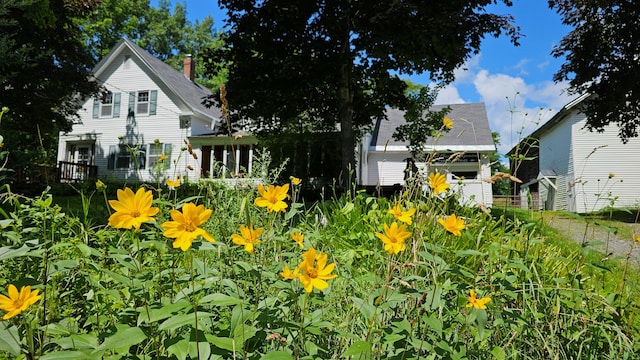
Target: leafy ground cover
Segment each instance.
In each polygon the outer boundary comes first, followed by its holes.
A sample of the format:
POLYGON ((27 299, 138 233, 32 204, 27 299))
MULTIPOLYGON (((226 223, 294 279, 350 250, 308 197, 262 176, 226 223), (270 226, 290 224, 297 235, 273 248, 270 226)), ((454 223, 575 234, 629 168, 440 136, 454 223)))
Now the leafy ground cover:
POLYGON ((256 188, 252 183, 229 188, 213 182, 177 187, 157 186, 87 187, 74 198, 55 199, 48 191, 33 197, 20 197, 7 190, 0 195, 3 210, 0 216, 0 289, 30 290, 38 293, 23 297, 6 290, 0 300, 3 318, 0 328, 0 354, 6 358, 73 359, 318 359, 341 358, 374 359, 565 359, 588 358, 633 359, 638 351, 638 279, 624 263, 603 261, 603 255, 554 235, 530 213, 502 213, 496 208, 491 215, 474 206, 463 206, 445 184, 432 177, 430 193, 408 188, 401 196, 389 199, 373 197, 361 192, 330 197, 310 204, 299 201, 299 181, 256 188))

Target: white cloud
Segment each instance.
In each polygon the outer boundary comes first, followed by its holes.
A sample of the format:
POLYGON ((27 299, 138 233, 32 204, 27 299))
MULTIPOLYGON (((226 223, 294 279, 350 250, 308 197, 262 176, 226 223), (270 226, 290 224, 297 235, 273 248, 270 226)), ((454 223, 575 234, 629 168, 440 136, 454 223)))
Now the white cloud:
POLYGON ((437 98, 436 96, 435 104, 456 104, 465 103, 465 102, 460 95, 457 88, 454 86, 446 86, 438 91, 437 98))
POLYGON ((573 99, 565 93, 568 84, 549 81, 535 82, 528 80, 529 75, 524 70, 525 65, 531 62, 527 59, 520 60, 512 69, 518 70, 518 76, 501 73, 493 73, 481 67, 481 55, 476 55, 455 72, 455 81, 440 90, 435 103, 440 104, 452 104, 470 102, 484 102, 486 107, 492 131, 499 132, 501 144, 498 148, 498 153, 505 154, 520 140, 528 135, 558 112, 562 107, 573 99))

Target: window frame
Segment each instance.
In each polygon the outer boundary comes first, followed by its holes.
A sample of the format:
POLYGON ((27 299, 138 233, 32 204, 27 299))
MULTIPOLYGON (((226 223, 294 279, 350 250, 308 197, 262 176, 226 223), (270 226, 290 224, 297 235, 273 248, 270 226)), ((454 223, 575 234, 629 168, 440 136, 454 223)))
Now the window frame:
POLYGON ((151 102, 150 99, 150 95, 151 91, 149 90, 141 90, 136 92, 136 101, 135 105, 136 107, 135 114, 140 115, 149 115, 150 106, 151 102), (145 111, 141 111, 139 107, 143 105, 144 105, 146 106, 145 111), (144 96, 142 95, 146 95, 146 100, 141 100, 141 96, 144 96))
POLYGON ((147 147, 147 162, 149 165, 149 169, 155 169, 159 161, 160 157, 164 154, 166 158, 163 164, 163 169, 166 170, 170 169, 171 163, 171 156, 172 144, 168 143, 157 143, 149 143, 147 147), (160 153, 156 153, 157 150, 160 153))

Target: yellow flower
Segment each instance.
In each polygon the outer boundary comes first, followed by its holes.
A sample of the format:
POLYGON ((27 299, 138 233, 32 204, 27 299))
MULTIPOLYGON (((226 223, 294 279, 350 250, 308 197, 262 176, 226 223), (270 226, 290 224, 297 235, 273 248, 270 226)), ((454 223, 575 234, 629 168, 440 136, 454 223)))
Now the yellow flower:
POLYGON ((176 188, 180 186, 181 184, 181 179, 182 175, 178 175, 178 177, 174 180, 170 179, 166 179, 166 183, 168 187, 169 186, 173 188, 176 188))
POLYGON ((24 311, 30 306, 36 302, 42 297, 38 294, 39 290, 31 291, 30 286, 21 286, 20 293, 12 283, 8 287, 8 296, 0 295, 0 308, 6 312, 2 319, 5 320, 9 319, 19 314, 24 311))
POLYGON ((384 250, 388 251, 391 254, 396 254, 406 249, 404 241, 411 236, 411 233, 406 231, 406 225, 404 224, 398 226, 397 222, 393 222, 390 227, 386 224, 384 224, 384 234, 377 232, 375 234, 384 244, 384 250))
POLYGON ((461 230, 465 229, 464 219, 458 218, 454 213, 444 219, 439 217, 438 221, 446 230, 456 236, 461 236, 461 230))
POLYGON ((282 186, 278 186, 270 185, 265 189, 262 184, 258 184, 258 190, 261 196, 254 201, 255 205, 261 207, 267 207, 269 212, 273 211, 277 212, 281 211, 284 212, 288 205, 284 201, 282 201, 288 197, 289 183, 282 186))
POLYGON ((307 252, 302 255, 304 260, 298 266, 299 271, 298 278, 304 286, 305 291, 311 293, 315 287, 316 288, 321 291, 327 288, 328 286, 327 280, 333 279, 338 276, 335 274, 331 274, 335 267, 334 263, 327 265, 327 254, 321 252, 317 252, 312 246, 307 252))
POLYGON ((296 186, 300 184, 301 183, 301 179, 293 176, 291 176, 290 179, 293 185, 296 186))
POLYGON ((428 183, 432 190, 435 195, 437 195, 442 192, 446 192, 450 186, 446 181, 446 176, 437 172, 430 174, 428 178, 428 183))
POLYGON ((452 129, 453 125, 453 121, 449 118, 448 117, 444 117, 443 120, 443 126, 447 128, 448 129, 452 129))
POLYGON ((163 162, 164 161, 168 158, 167 157, 164 152, 162 153, 161 154, 159 158, 159 161, 163 162))
POLYGON ((210 242, 215 242, 213 236, 199 226, 205 223, 210 217, 213 211, 209 209, 205 209, 203 205, 196 205, 190 202, 183 205, 182 212, 175 210, 170 210, 170 215, 173 221, 168 221, 161 224, 164 231, 163 235, 169 238, 175 238, 173 244, 173 248, 179 248, 184 251, 190 248, 193 242, 197 237, 201 236, 206 240, 210 242))
POLYGON ((289 267, 285 265, 283 270, 280 274, 283 278, 287 280, 291 280, 295 279, 298 275, 299 271, 299 268, 297 267, 292 270, 288 268, 289 267))
POLYGON ((259 238, 265 229, 259 228, 254 230, 251 225, 248 227, 241 225, 240 230, 241 235, 236 234, 232 234, 232 239, 233 243, 239 245, 243 245, 245 250, 249 253, 253 253, 254 245, 259 243, 258 237, 259 238))
POLYGON ((615 177, 615 173, 609 173, 608 178, 610 179, 615 177))
POLYGON ((109 217, 108 225, 117 228, 129 229, 133 227, 139 229, 142 223, 146 222, 153 221, 153 216, 157 214, 159 209, 151 206, 153 198, 152 191, 146 191, 140 187, 135 194, 128 186, 124 190, 118 189, 117 194, 118 200, 109 200, 109 204, 116 212, 109 217))
POLYGON ((473 307, 477 309, 487 309, 486 304, 490 302, 491 298, 490 297, 480 298, 481 299, 476 298, 476 295, 474 290, 470 290, 470 295, 468 298, 468 303, 466 304, 466 308, 473 307))
POLYGON ((290 234, 291 238, 302 248, 304 247, 303 241, 304 237, 304 235, 298 231, 296 231, 291 233, 290 234))
POLYGON ((395 205, 393 209, 388 210, 388 213, 393 215, 396 220, 403 222, 409 225, 413 224, 412 223, 412 216, 415 214, 416 210, 415 208, 412 208, 406 211, 402 211, 400 203, 399 203, 395 205))
POLYGON ((634 239, 639 242, 640 242, 640 236, 638 236, 634 239))
POLYGON ((96 190, 100 192, 104 192, 105 191, 107 187, 105 183, 100 180, 97 180, 95 186, 96 186, 96 190))

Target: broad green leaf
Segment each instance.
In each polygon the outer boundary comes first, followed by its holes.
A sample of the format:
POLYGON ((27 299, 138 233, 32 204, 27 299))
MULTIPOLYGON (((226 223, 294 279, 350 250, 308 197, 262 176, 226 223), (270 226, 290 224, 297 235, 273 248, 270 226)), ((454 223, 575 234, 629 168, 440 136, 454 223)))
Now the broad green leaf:
POLYGON ((141 342, 147 338, 147 337, 141 329, 134 327, 123 327, 117 331, 114 335, 110 336, 100 345, 96 351, 101 351, 117 349, 126 349, 141 342))
POLYGON ((351 299, 354 303, 354 306, 358 309, 365 319, 367 321, 373 320, 372 319, 375 312, 375 307, 371 304, 367 303, 365 300, 352 296, 351 299))
POLYGON ((493 356, 493 359, 498 360, 502 360, 506 359, 506 354, 504 350, 499 346, 495 346, 492 350, 491 352, 493 356))
POLYGON ((456 251, 456 256, 459 257, 478 256, 484 256, 485 254, 479 251, 471 249, 467 249, 463 250, 460 250, 456 251))
MULTIPOLYGON (((159 325, 158 330, 174 330, 182 326, 187 325, 195 325, 195 313, 190 313, 171 317, 159 325)), ((213 315, 213 314, 206 312, 198 312, 197 315, 199 318, 204 317, 209 317, 213 315)))
POLYGON ((242 344, 253 337, 257 333, 257 329, 254 327, 250 325, 244 324, 245 325, 239 327, 234 330, 234 340, 235 340, 237 344, 242 344))
POLYGON ((340 356, 344 357, 353 356, 365 356, 365 358, 370 355, 371 351, 371 345, 369 342, 360 340, 362 341, 356 341, 340 356))
POLYGON ((205 296, 198 301, 198 305, 205 305, 224 306, 237 305, 243 302, 241 299, 227 295, 219 293, 210 294, 205 296))
POLYGON ((7 227, 12 223, 15 221, 12 219, 3 219, 1 220, 0 221, 0 229, 3 229, 7 227))
POLYGON ((242 348, 242 344, 236 344, 234 340, 230 338, 224 337, 211 336, 207 336, 207 338, 211 343, 220 348, 225 350, 232 351, 237 351, 242 348))
POLYGON ((53 341, 57 344, 62 348, 66 350, 68 349, 72 350, 91 349, 95 349, 99 346, 99 342, 97 337, 93 335, 89 334, 73 334, 67 337, 57 339, 53 341))
POLYGON ((43 250, 39 248, 39 244, 34 240, 26 241, 20 248, 15 248, 10 246, 2 247, 0 249, 0 261, 6 260, 11 258, 24 256, 35 257, 41 257, 43 250))
POLYGON ((293 360, 294 358, 292 355, 284 351, 271 351, 261 357, 261 360, 293 360))
POLYGON ((14 356, 18 356, 21 352, 20 341, 21 337, 16 326, 13 326, 9 328, 5 327, 6 322, 3 326, 0 326, 0 350, 9 353, 14 356))
POLYGON ((97 360, 102 358, 102 353, 96 354, 90 354, 80 351, 60 351, 48 353, 39 358, 41 360, 79 360, 77 359, 90 360, 95 359, 97 360))
POLYGON ((344 207, 340 210, 341 213, 345 215, 353 211, 354 207, 354 203, 350 202, 347 202, 344 207))
POLYGON ((177 356, 175 357, 179 360, 186 360, 189 355, 189 343, 188 339, 181 339, 181 340, 167 347, 167 352, 172 355, 177 356))
POLYGON ((171 303, 160 306, 159 304, 155 304, 148 306, 150 307, 143 306, 137 309, 139 313, 138 320, 138 324, 145 323, 151 323, 159 321, 178 314, 182 310, 191 307, 191 304, 187 301, 183 299, 174 303, 171 303))

